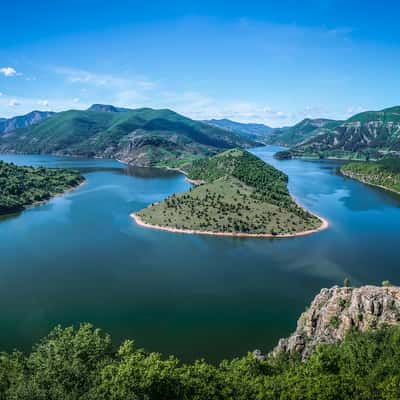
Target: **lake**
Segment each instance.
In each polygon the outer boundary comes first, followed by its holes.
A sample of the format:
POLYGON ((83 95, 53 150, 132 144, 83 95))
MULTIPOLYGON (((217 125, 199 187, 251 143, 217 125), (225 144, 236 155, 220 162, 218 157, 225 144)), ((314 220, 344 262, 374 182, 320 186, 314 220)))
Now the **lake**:
POLYGON ((0 341, 2 350, 20 349, 26 351, 58 323, 64 326, 86 321, 111 333, 115 344, 126 338, 135 339, 137 346, 153 351, 176 355, 187 362, 201 356, 212 362, 241 355, 256 348, 267 351, 295 329, 297 318, 321 288, 339 284, 348 276, 354 285, 379 284, 386 279, 400 284, 399 253, 400 197, 382 190, 369 187, 338 175, 339 161, 274 160, 271 155, 279 148, 263 147, 252 150, 255 154, 288 174, 290 190, 300 204, 330 221, 329 229, 310 236, 286 239, 227 238, 176 234, 138 227, 128 215, 173 193, 187 190, 190 186, 182 176, 173 172, 154 169, 131 168, 112 160, 93 160, 37 155, 0 155, 0 159, 22 165, 75 168, 85 175, 86 183, 78 189, 53 199, 46 204, 0 220, 0 341))

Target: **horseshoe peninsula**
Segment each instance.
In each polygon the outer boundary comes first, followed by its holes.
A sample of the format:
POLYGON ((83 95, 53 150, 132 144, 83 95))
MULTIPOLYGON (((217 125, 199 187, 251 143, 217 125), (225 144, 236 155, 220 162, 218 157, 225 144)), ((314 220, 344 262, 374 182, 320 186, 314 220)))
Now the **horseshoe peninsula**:
POLYGON ((131 215, 140 226, 179 233, 250 237, 289 237, 306 235, 328 228, 328 222, 299 206, 290 195, 287 187, 288 177, 282 172, 247 151, 240 149, 232 149, 208 158, 200 159, 180 166, 180 171, 186 175, 189 181, 195 184, 188 192, 174 194, 162 201, 131 215))

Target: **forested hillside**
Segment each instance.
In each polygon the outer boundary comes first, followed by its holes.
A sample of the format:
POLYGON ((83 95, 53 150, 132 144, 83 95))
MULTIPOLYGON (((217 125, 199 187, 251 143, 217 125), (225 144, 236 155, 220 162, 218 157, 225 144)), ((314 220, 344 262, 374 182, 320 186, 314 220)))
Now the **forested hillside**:
POLYGON ((135 165, 146 166, 172 162, 179 160, 189 160, 214 154, 220 151, 234 147, 247 147, 257 145, 255 141, 244 138, 235 133, 192 120, 167 109, 159 110, 144 108, 134 110, 122 109, 111 106, 97 104, 84 111, 72 110, 59 113, 37 124, 3 135, 0 139, 0 151, 6 152, 29 153, 41 153, 96 157, 116 158, 135 165))
POLYGON ((4 214, 23 210, 27 206, 37 202, 49 199, 53 195, 61 193, 78 185, 83 181, 83 177, 77 172, 64 169, 34 168, 35 167, 22 167, 0 161, 0 214, 4 214))
POLYGON ((345 175, 358 180, 364 183, 385 188, 392 191, 400 193, 400 158, 389 158, 374 162, 373 161, 367 162, 356 162, 345 165, 341 167, 341 172, 345 175))
POLYGON ((148 352, 137 347, 133 341, 127 340, 116 348, 112 344, 111 337, 85 323, 77 329, 57 327, 26 355, 17 351, 0 355, 0 399, 5 400, 69 400, 74 399, 97 400, 194 400, 309 400, 313 399, 342 400, 398 400, 400 396, 400 326, 371 329, 364 333, 350 333, 342 343, 320 346, 305 363, 294 355, 282 355, 276 358, 255 357, 251 354, 215 365, 199 360, 189 364, 184 364, 174 357, 148 352))

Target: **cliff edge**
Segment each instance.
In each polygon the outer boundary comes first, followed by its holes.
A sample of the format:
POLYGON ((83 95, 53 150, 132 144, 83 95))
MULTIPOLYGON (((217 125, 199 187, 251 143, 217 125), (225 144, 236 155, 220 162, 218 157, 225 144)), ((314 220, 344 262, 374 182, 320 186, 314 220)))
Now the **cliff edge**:
POLYGON ((307 358, 318 344, 330 344, 343 340, 347 332, 352 329, 360 331, 378 327, 383 324, 392 325, 399 323, 400 319, 400 287, 392 286, 387 287, 365 286, 359 288, 335 286, 329 289, 323 288, 312 302, 310 307, 299 318, 295 332, 287 338, 281 339, 271 354, 276 355, 282 352, 300 352, 303 359, 307 358))

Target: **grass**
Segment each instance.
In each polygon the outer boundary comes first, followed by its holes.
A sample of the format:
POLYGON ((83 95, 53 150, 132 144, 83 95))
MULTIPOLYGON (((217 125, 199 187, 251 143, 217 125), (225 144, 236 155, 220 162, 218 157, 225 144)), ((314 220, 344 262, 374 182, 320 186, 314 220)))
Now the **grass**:
POLYGON ((352 163, 344 165, 341 169, 341 172, 345 175, 365 183, 377 186, 381 186, 387 189, 400 193, 400 158, 389 158, 374 162, 368 162, 352 163))
POLYGON ((189 192, 174 194, 163 201, 138 212, 137 215, 147 224, 179 229, 232 233, 270 234, 274 235, 293 234, 317 228, 321 225, 321 221, 298 206, 291 198, 286 188, 287 176, 251 154, 241 150, 231 150, 205 160, 195 161, 189 169, 189 178, 205 181, 204 184, 192 188, 189 192))

